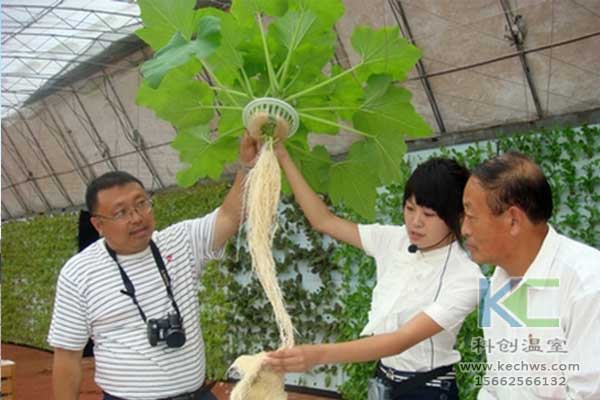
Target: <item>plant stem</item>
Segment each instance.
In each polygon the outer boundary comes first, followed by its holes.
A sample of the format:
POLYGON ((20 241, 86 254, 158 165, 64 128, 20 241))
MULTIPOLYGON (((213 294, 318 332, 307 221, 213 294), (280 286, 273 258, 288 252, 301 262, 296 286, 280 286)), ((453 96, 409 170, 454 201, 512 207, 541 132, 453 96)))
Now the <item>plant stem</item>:
POLYGON ((231 89, 219 86, 209 86, 211 90, 219 91, 236 95, 247 98, 250 98, 250 96, 246 93, 231 89))
POLYGON ((330 84, 344 76, 352 72, 364 64, 360 63, 349 69, 320 83, 309 88, 296 93, 286 98, 285 101, 288 102, 296 98, 307 94, 322 87, 326 86, 330 84))
POLYGON ((301 73, 301 71, 299 70, 286 86, 282 89, 282 93, 286 93, 289 88, 296 82, 301 73))
MULTIPOLYGON (((218 78, 212 70, 204 60, 200 60, 201 63, 209 75, 214 81, 219 88, 225 89, 225 87, 221 83, 218 78)), ((241 106, 240 105, 231 95, 232 90, 230 89, 226 89, 227 90, 223 90, 223 91, 231 101, 233 103, 237 105, 237 106, 241 106)), ((242 93, 244 92, 240 92, 238 93, 242 93)), ((243 95, 247 96, 246 94, 243 95)))
POLYGON ((297 46, 296 42, 296 38, 298 34, 299 27, 301 26, 302 20, 304 18, 304 14, 300 14, 300 21, 296 25, 294 30, 292 39, 284 62, 280 68, 277 75, 278 75, 280 80, 279 83, 279 87, 283 87, 285 85, 285 81, 287 77, 287 73, 293 52, 297 46))
POLYGON ((303 111, 346 111, 353 110, 355 111, 360 109, 360 107, 359 106, 353 107, 338 107, 332 106, 334 107, 318 107, 302 108, 298 108, 297 110, 298 112, 303 111))
POLYGON ((260 13, 257 12, 256 15, 261 35, 265 57, 266 64, 269 77, 270 89, 273 94, 276 94, 278 90, 277 81, 271 61, 269 53, 268 46, 260 13))
POLYGON ((249 79, 243 67, 243 65, 240 69, 241 73, 242 76, 247 88, 248 94, 251 98, 254 98, 255 97, 253 93, 252 87, 250 83, 249 79))
POLYGON ((375 138, 375 136, 359 130, 352 127, 333 122, 325 119, 313 116, 305 113, 299 112, 299 117, 307 119, 317 122, 336 127, 371 138, 375 138))
POLYGON ((203 109, 216 109, 229 110, 233 110, 242 111, 244 107, 238 106, 224 106, 216 104, 209 106, 204 106, 202 105, 194 107, 194 109, 202 110, 203 109))
POLYGON ((229 135, 239 130, 243 130, 244 128, 244 126, 239 127, 233 128, 223 133, 221 133, 220 132, 219 137, 224 137, 229 135))

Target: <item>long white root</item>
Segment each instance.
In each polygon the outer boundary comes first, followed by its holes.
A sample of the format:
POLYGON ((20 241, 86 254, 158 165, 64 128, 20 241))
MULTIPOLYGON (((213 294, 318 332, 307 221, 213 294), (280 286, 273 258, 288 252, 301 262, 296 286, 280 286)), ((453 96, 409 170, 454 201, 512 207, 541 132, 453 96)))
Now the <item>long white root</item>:
POLYGON ((242 355, 234 362, 230 368, 236 371, 238 375, 242 375, 242 378, 232 391, 230 396, 230 400, 283 400, 287 399, 284 387, 283 375, 278 374, 268 369, 262 368, 262 362, 266 353, 259 353, 254 355, 242 355))
POLYGON ((247 216, 247 237, 250 250, 253 268, 273 308, 279 331, 282 347, 292 347, 294 344, 293 325, 284 305, 282 293, 277 281, 275 264, 272 254, 272 244, 276 226, 277 212, 281 187, 281 171, 276 157, 273 150, 273 140, 267 140, 262 146, 259 157, 253 169, 249 172, 245 184, 245 208, 247 216))

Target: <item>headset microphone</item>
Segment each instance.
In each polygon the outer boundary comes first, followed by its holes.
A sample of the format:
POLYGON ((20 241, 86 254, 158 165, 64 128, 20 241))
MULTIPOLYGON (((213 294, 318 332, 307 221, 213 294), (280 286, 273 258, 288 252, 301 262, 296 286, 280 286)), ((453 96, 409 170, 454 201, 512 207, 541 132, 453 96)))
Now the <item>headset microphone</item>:
POLYGON ((424 251, 422 250, 427 250, 437 246, 438 245, 443 242, 446 238, 452 234, 451 230, 447 235, 444 236, 441 240, 434 244, 423 248, 419 248, 418 246, 414 244, 410 244, 407 249, 409 253, 416 253, 418 249, 419 250, 424 251))

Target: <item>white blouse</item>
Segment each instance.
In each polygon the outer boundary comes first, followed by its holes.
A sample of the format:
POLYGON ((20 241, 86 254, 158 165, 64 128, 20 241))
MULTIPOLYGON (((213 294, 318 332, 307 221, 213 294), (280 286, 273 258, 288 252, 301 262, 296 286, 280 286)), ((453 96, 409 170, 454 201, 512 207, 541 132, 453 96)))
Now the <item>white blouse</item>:
POLYGON ((377 282, 373 292, 368 324, 363 328, 362 335, 376 334, 393 332, 420 312, 424 312, 445 330, 397 355, 381 359, 384 365, 398 370, 423 372, 460 361, 460 353, 453 349, 457 335, 464 319, 477 306, 480 280, 483 276, 477 264, 471 261, 466 253, 456 242, 441 248, 423 252, 409 253, 407 247, 411 244, 404 226, 359 225, 359 232, 362 246, 366 253, 375 259, 377 282))

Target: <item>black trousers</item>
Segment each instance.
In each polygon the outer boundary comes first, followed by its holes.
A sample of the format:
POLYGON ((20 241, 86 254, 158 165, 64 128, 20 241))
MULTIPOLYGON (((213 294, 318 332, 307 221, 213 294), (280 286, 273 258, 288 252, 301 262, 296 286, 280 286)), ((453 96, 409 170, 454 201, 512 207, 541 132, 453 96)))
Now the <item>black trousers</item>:
MULTIPOLYGON (((379 362, 376 368, 375 376, 388 384, 392 390, 392 400, 458 400, 458 390, 455 379, 444 379, 441 387, 431 386, 424 384, 405 393, 399 394, 395 394, 402 385, 402 382, 397 382, 390 380, 380 368, 379 362)), ((409 377, 411 377, 419 373, 395 371, 395 375, 403 375, 409 377)))

